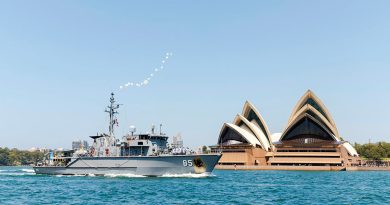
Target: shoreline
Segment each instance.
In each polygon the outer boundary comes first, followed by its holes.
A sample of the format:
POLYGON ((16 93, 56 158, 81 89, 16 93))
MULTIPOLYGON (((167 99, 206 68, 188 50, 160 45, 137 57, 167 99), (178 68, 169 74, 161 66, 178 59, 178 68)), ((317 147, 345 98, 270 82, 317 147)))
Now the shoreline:
POLYGON ((254 166, 236 165, 238 166, 230 165, 218 165, 214 168, 217 170, 260 170, 258 171, 265 170, 269 170, 290 171, 390 171, 390 167, 351 167, 329 166, 254 166))

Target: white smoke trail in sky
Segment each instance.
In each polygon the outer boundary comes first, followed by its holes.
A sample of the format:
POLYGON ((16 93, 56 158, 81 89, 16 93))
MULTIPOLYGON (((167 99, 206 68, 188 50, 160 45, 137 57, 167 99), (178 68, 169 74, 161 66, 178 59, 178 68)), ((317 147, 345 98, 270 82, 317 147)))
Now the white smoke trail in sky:
POLYGON ((129 82, 125 84, 120 86, 120 90, 123 90, 130 87, 134 87, 138 88, 143 87, 148 85, 152 79, 157 73, 162 71, 164 70, 164 66, 168 63, 168 60, 172 57, 173 53, 171 52, 167 52, 161 63, 159 67, 154 69, 148 76, 141 81, 137 82, 129 82))

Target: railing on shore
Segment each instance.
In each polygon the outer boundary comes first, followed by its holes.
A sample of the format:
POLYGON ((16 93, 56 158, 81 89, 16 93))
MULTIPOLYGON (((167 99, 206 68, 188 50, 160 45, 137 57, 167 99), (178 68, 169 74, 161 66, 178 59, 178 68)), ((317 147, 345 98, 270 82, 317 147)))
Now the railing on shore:
POLYGON ((390 161, 380 160, 363 160, 361 165, 359 166, 362 167, 390 167, 390 161))

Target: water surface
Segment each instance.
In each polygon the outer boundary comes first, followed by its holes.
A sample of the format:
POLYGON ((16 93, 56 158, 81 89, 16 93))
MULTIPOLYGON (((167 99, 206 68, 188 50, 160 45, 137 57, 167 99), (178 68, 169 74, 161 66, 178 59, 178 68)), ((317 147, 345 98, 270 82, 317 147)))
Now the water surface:
POLYGON ((121 204, 390 204, 390 172, 325 172, 289 171, 215 171, 212 176, 183 175, 179 176, 149 177, 143 177, 131 175, 123 176, 57 176, 35 175, 31 168, 9 167, 0 167, 0 204, 106 204, 110 203, 121 204))

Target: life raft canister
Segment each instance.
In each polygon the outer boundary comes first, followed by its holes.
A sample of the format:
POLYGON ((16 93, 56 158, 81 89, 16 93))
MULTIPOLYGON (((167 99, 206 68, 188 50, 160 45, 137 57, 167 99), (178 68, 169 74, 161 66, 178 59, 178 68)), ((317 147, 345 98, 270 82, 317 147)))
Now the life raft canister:
POLYGON ((95 149, 92 147, 90 150, 90 155, 93 156, 94 156, 95 153, 95 149))
POLYGON ((105 150, 106 155, 109 155, 109 149, 107 147, 105 150))

